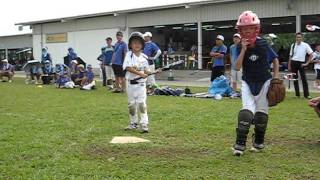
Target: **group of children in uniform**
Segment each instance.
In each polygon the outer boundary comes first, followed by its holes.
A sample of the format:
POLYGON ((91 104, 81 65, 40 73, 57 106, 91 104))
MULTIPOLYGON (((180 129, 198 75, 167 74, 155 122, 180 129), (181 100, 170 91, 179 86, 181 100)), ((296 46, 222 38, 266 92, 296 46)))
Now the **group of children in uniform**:
POLYGON ((33 60, 29 60, 27 64, 23 67, 26 73, 26 84, 33 83, 40 85, 41 84, 49 84, 54 83, 57 88, 72 88, 79 87, 83 90, 90 90, 95 88, 95 85, 93 69, 91 65, 87 65, 86 69, 84 64, 80 64, 77 59, 78 58, 76 54, 72 48, 69 48, 67 58, 69 58, 68 62, 64 62, 67 64, 56 64, 53 68, 51 56, 48 52, 48 50, 45 46, 42 51, 41 61, 33 60))
POLYGON ((70 71, 70 70, 66 65, 62 64, 56 64, 54 73, 55 75, 55 84, 57 88, 73 88, 80 87, 81 90, 91 90, 95 88, 94 74, 93 70, 92 65, 88 65, 86 69, 83 64, 77 64, 76 59, 72 61, 75 61, 72 63, 76 64, 75 69, 74 71, 70 71))

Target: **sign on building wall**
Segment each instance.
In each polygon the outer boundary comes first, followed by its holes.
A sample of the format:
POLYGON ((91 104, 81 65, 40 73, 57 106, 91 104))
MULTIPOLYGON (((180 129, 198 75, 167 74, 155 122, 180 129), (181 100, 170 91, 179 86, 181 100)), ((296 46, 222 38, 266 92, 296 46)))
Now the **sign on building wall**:
POLYGON ((68 41, 68 38, 67 33, 59 33, 57 34, 46 34, 46 43, 64 43, 68 41))

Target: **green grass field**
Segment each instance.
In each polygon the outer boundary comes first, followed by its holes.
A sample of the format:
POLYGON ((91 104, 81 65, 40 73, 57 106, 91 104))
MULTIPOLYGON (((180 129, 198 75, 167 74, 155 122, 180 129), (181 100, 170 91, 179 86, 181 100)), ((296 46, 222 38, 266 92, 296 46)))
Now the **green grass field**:
MULTIPOLYGON (((76 89, 72 90, 56 89, 52 86, 46 86, 39 88, 33 85, 25 85, 21 79, 11 84, 0 82, 0 179, 320 179, 320 142, 320 120, 308 106, 306 100, 293 98, 293 94, 289 94, 284 102, 270 110, 270 119, 266 139, 266 150, 261 153, 251 153, 247 151, 243 157, 233 157, 230 148, 235 140, 235 129, 237 113, 241 106, 241 100, 227 99, 221 101, 176 97, 153 96, 148 98, 148 109, 150 121, 150 133, 141 135, 137 132, 126 132, 122 130, 128 123, 127 100, 126 94, 113 94, 100 87, 95 91, 87 92, 76 89), (108 144, 113 136, 132 136, 147 138, 151 143, 116 145, 108 144)), ((199 88, 195 91, 207 90, 199 88)))

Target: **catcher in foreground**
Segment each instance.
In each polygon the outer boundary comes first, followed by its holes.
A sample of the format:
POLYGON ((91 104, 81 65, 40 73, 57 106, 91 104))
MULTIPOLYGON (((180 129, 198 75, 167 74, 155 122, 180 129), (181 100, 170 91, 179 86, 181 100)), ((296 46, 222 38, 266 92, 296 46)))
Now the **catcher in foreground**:
POLYGON ((269 105, 274 105, 274 103, 270 104, 268 101, 267 95, 269 90, 270 83, 276 82, 280 83, 279 78, 279 63, 277 57, 277 55, 268 44, 267 41, 257 36, 260 34, 260 21, 257 15, 250 11, 244 11, 239 17, 237 24, 238 31, 242 38, 241 46, 238 50, 240 53, 236 62, 236 71, 242 69, 243 74, 242 79, 242 85, 241 89, 242 95, 242 104, 243 106, 238 115, 238 124, 236 130, 237 137, 236 138, 236 142, 233 147, 233 154, 237 156, 242 155, 246 148, 247 135, 248 135, 251 124, 255 126, 254 130, 252 146, 251 150, 254 152, 258 152, 264 148, 264 142, 265 134, 268 122, 268 113, 269 105), (273 80, 269 68, 271 63, 273 63, 273 80))

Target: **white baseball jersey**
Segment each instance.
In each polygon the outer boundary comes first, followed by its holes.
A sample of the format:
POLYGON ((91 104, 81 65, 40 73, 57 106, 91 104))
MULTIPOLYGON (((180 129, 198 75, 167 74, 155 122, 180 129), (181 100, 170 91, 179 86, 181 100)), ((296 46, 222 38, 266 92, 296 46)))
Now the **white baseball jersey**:
MULTIPOLYGON (((150 70, 147 59, 149 58, 144 54, 142 53, 141 52, 140 56, 136 56, 132 51, 130 51, 126 53, 125 59, 123 64, 123 68, 124 70, 129 67, 135 68, 136 70, 141 72, 150 71, 150 70)), ((141 76, 134 74, 130 72, 126 72, 126 76, 125 76, 128 81, 129 79, 129 81, 139 77, 141 76)), ((146 79, 141 79, 137 81, 142 83, 147 81, 146 80, 146 79)))
MULTIPOLYGON (((127 87, 127 91, 129 107, 130 121, 131 124, 136 123, 138 123, 138 115, 137 110, 139 110, 140 118, 140 123, 143 124, 147 125, 149 122, 146 107, 147 109, 146 101, 147 97, 146 88, 146 79, 142 78, 142 79, 137 80, 138 84, 130 84, 130 80, 134 80, 135 78, 139 78, 140 76, 133 73, 127 71, 126 73, 127 87), (130 111, 132 111, 135 113, 131 114, 130 115, 130 111)), ((124 70, 129 67, 135 68, 136 70, 141 72, 150 71, 150 70, 147 59, 148 58, 145 54, 141 53, 140 56, 136 56, 132 51, 130 51, 126 53, 125 59, 123 64, 123 68, 124 70)))

